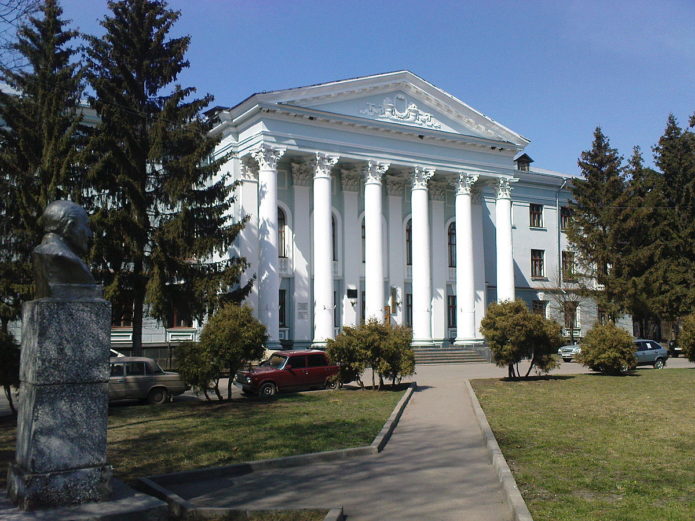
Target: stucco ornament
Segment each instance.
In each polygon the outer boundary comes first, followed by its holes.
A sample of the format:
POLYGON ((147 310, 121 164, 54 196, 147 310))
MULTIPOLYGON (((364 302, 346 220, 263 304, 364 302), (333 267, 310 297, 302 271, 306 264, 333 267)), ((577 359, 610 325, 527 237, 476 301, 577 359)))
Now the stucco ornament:
POLYGON ((406 97, 402 95, 396 95, 395 98, 386 97, 380 105, 372 103, 367 103, 367 108, 361 111, 361 113, 372 117, 411 124, 428 128, 441 129, 441 125, 430 113, 420 110, 415 103, 407 103, 406 97))
POLYGON ((389 163, 376 161, 370 159, 364 169, 365 181, 367 183, 373 183, 380 184, 383 176, 388 169, 390 165, 389 163))
POLYGON ((498 179, 496 188, 497 192, 497 199, 511 199, 512 183, 519 181, 517 178, 506 177, 502 177, 498 179))
POLYGON ((70 201, 59 200, 51 203, 47 206, 39 220, 45 234, 40 244, 34 249, 32 256, 37 298, 52 296, 52 287, 61 284, 95 284, 95 280, 88 268, 81 258, 88 252, 91 239, 93 235, 89 227, 87 213, 82 207, 70 201))
POLYGON ((411 175, 412 186, 412 190, 421 189, 427 190, 428 186, 428 181, 431 179, 435 172, 435 168, 417 166, 413 168, 411 175))

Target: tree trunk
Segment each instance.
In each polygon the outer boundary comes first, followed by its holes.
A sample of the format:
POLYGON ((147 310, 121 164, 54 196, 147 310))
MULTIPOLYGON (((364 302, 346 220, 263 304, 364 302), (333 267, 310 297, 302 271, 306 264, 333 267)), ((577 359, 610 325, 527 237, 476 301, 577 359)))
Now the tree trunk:
POLYGON ((227 399, 230 400, 232 399, 232 384, 234 376, 234 375, 236 371, 232 372, 233 367, 229 367, 229 376, 227 384, 227 399))
POLYGON ((17 412, 13 402, 11 388, 8 384, 3 386, 5 393, 5 394, 9 403, 10 408, 12 412, 12 414, 16 416, 17 412))
POLYGON ((133 316, 132 319, 132 356, 143 356, 142 339, 143 318, 144 312, 145 286, 144 280, 142 275, 143 267, 143 262, 141 258, 135 261, 134 266, 133 316))

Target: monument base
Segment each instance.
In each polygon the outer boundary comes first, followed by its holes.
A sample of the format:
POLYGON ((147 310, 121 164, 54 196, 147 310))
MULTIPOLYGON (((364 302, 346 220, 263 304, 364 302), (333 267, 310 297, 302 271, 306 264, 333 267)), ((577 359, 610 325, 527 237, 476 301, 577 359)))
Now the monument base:
POLYGON ((8 470, 7 489, 8 497, 22 510, 32 510, 60 506, 102 501, 109 498, 111 494, 111 485, 112 467, 108 465, 43 473, 31 473, 15 463, 11 463, 8 470))

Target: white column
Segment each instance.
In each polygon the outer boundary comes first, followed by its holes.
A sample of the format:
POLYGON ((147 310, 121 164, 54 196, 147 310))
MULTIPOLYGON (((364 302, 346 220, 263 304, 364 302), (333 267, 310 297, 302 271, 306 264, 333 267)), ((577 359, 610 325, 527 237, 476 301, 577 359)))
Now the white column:
POLYGON ((412 217, 412 281, 413 345, 431 345, 431 274, 429 229, 428 182, 434 173, 434 168, 415 167, 412 173, 412 188, 411 195, 412 217))
POLYGON ((497 301, 500 302, 515 299, 515 291, 512 234, 511 213, 511 183, 517 180, 513 178, 500 178, 497 184, 496 213, 496 238, 497 260, 497 301))
POLYGON ((259 296, 259 320, 266 325, 268 336, 268 347, 275 347, 279 345, 279 318, 278 313, 280 278, 278 270, 278 244, 277 193, 277 162, 284 153, 285 149, 265 144, 253 153, 259 167, 259 259, 258 274, 259 296))
POLYGON ((384 274, 383 267, 384 263, 382 219, 382 177, 388 168, 390 164, 369 160, 365 169, 365 289, 366 299, 365 316, 366 320, 375 319, 379 322, 383 322, 384 318, 383 307, 385 302, 384 295, 384 274))
MULTIPOLYGON (((256 168, 248 165, 248 156, 238 163, 240 186, 236 192, 238 196, 238 202, 240 209, 236 221, 248 215, 248 219, 240 234, 239 243, 239 253, 250 265, 241 278, 241 284, 245 285, 254 276, 258 274, 259 243, 258 236, 258 181, 256 168)), ((254 281, 250 293, 244 301, 253 309, 255 317, 259 318, 259 304, 258 283, 254 281)))
POLYGON ((332 255, 331 170, 338 160, 338 156, 321 153, 316 153, 313 187, 314 191, 313 235, 314 309, 314 334, 313 345, 325 346, 326 339, 333 338, 334 332, 334 310, 333 293, 334 289, 332 267, 332 255))
POLYGON ((295 346, 309 346, 313 338, 313 332, 311 328, 311 284, 309 267, 311 254, 311 240, 310 236, 311 224, 311 199, 310 188, 313 176, 313 168, 305 163, 292 163, 293 187, 293 222, 294 252, 293 293, 292 297, 293 301, 294 318, 292 334, 295 346))
POLYGON ((456 229, 456 292, 457 314, 457 326, 456 345, 462 345, 469 343, 475 339, 475 304, 474 251, 472 217, 472 201, 471 188, 478 178, 477 174, 459 173, 456 185, 456 200, 455 207, 456 229))

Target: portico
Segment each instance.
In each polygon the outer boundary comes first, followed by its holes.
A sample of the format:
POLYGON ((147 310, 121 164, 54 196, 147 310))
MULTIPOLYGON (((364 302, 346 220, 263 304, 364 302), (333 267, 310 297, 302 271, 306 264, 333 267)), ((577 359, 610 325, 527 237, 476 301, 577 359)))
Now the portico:
POLYGON ((251 226, 245 230, 239 249, 256 271, 257 301, 249 300, 268 330, 271 345, 322 346, 344 326, 353 326, 370 319, 411 326, 415 346, 480 344, 479 323, 486 309, 488 295, 500 300, 515 298, 514 243, 512 233, 512 187, 518 176, 513 158, 529 141, 405 70, 401 72, 255 95, 239 105, 219 112, 215 131, 223 135, 218 153, 234 152, 228 167, 229 174, 243 184, 234 209, 236 217, 251 216, 251 226), (446 255, 447 222, 455 224, 455 254, 446 255))

